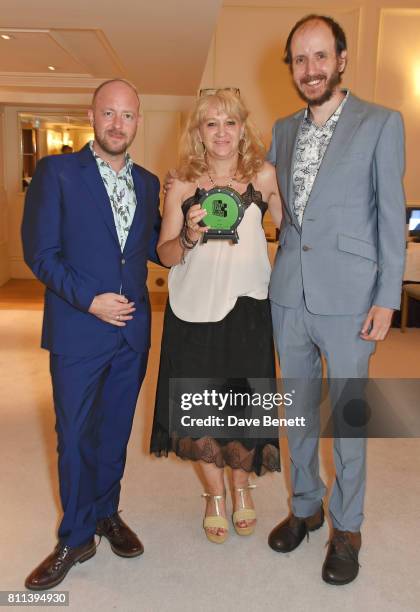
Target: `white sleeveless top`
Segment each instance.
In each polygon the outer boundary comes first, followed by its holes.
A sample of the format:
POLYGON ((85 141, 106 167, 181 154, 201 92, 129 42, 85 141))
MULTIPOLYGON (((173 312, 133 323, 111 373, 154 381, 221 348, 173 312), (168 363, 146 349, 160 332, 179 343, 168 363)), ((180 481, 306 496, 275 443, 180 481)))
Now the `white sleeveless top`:
MULTIPOLYGON (((220 322, 234 307, 238 297, 246 296, 261 300, 267 298, 271 268, 268 256, 267 244, 262 224, 262 218, 268 206, 262 201, 261 192, 255 191, 250 183, 243 197, 245 208, 244 216, 237 229, 239 241, 236 245, 229 240, 210 239, 204 244, 200 242, 192 249, 185 252, 185 261, 172 267, 168 277, 169 300, 172 311, 179 319, 190 322, 220 322)), ((184 204, 189 203, 189 198, 184 204)))

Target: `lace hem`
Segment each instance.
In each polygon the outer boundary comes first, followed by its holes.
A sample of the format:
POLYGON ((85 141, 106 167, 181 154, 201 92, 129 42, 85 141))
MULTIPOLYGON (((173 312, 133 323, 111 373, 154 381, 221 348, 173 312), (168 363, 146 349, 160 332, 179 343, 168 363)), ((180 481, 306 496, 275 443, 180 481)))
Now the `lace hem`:
MULTIPOLYGON (((253 448, 247 448, 246 444, 235 440, 218 440, 208 437, 197 439, 186 437, 180 438, 175 435, 171 437, 166 436, 166 443, 156 445, 150 451, 159 457, 168 456, 168 452, 175 452, 177 456, 185 460, 202 461, 213 463, 220 468, 228 466, 234 469, 241 469, 247 472, 254 472, 259 476, 267 472, 281 471, 279 447, 273 441, 261 440, 261 444, 252 443, 253 448)), ((161 441, 164 436, 160 435, 161 441)))

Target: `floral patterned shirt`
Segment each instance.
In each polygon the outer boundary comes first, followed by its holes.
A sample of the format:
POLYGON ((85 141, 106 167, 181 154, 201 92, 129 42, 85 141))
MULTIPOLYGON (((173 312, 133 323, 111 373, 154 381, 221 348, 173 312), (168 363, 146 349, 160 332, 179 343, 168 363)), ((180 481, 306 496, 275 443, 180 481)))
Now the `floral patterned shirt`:
POLYGON ((309 109, 307 108, 301 123, 297 139, 296 150, 293 172, 294 204, 294 209, 300 225, 302 224, 304 212, 314 183, 326 150, 331 139, 345 103, 349 94, 347 90, 346 96, 333 114, 324 125, 319 126, 312 122, 310 118, 309 109))
POLYGON ((125 165, 118 173, 113 170, 109 163, 101 159, 96 153, 93 148, 93 141, 90 141, 90 148, 96 161, 109 198, 114 218, 115 225, 121 249, 123 251, 132 222, 134 215, 137 203, 132 174, 133 161, 127 152, 126 154, 125 165))

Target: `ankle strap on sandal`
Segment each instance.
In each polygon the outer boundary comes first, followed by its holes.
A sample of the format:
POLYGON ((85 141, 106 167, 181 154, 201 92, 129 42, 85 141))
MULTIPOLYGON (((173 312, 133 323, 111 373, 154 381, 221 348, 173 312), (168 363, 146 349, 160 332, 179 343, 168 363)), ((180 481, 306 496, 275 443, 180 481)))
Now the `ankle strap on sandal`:
POLYGON ((235 488, 233 489, 239 493, 240 493, 241 507, 244 508, 245 508, 244 492, 247 490, 252 489, 254 489, 258 486, 254 484, 248 484, 247 486, 239 488, 235 488))
POLYGON ((219 505, 219 501, 224 500, 224 495, 214 495, 207 493, 203 493, 200 495, 204 498, 212 498, 214 501, 216 513, 217 516, 221 516, 219 505))

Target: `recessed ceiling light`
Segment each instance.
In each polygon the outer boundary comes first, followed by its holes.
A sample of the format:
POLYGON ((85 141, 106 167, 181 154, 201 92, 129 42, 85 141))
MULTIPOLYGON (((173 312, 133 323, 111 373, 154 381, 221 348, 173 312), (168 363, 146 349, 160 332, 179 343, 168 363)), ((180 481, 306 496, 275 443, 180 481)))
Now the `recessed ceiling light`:
POLYGON ((48 69, 52 71, 55 71, 56 69, 57 68, 51 65, 47 67, 49 68, 48 69))
POLYGON ((6 40, 10 40, 14 37, 13 36, 6 34, 2 34, 1 37, 2 39, 6 40))

